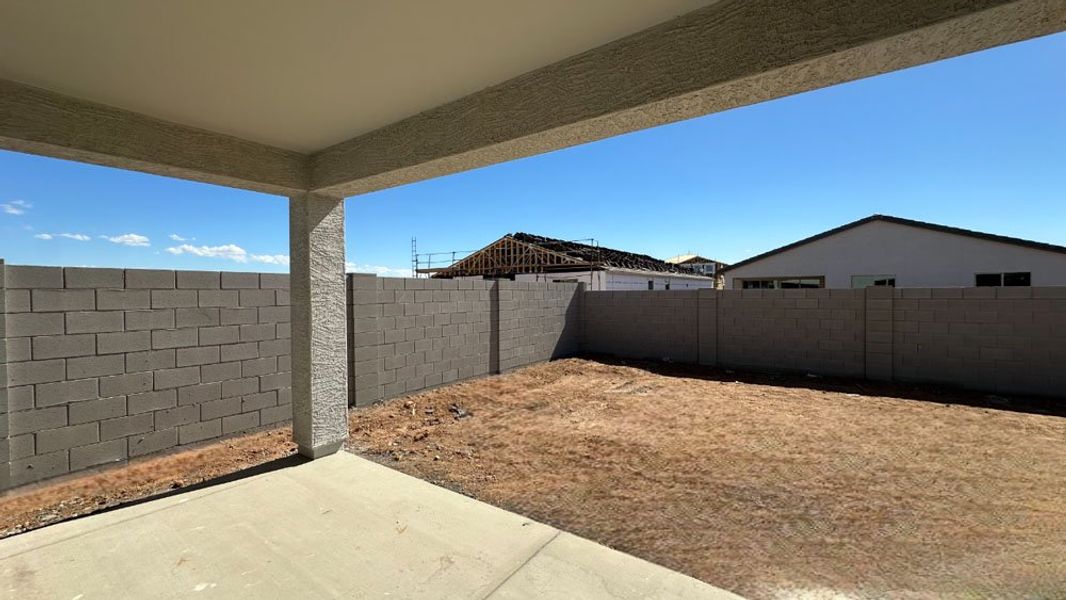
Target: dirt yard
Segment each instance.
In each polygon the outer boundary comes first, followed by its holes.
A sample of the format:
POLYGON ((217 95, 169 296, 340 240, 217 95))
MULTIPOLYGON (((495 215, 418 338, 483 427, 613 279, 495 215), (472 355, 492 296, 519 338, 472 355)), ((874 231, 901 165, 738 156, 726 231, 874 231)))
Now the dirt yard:
POLYGON ((452 386, 350 413, 351 449, 412 474, 754 598, 1066 598, 1066 418, 960 405, 956 402, 1006 404, 1008 399, 893 386, 796 377, 741 376, 731 373, 565 360, 452 386))
POLYGON ((0 498, 0 538, 72 518, 98 512, 147 498, 181 490, 291 456, 297 447, 291 441, 291 429, 286 426, 213 443, 181 452, 145 458, 117 468, 108 468, 71 478, 63 478, 18 489, 0 498))
MULTIPOLYGON (((1025 413, 1051 404, 936 390, 815 378, 756 375, 634 363, 629 365, 570 359, 447 387, 350 413, 351 450, 412 474, 757 599, 800 598, 843 600, 853 598, 1066 599, 1066 417, 1025 413)), ((275 429, 23 489, 0 498, 0 537, 255 469, 286 462, 295 450, 288 429, 275 429)))

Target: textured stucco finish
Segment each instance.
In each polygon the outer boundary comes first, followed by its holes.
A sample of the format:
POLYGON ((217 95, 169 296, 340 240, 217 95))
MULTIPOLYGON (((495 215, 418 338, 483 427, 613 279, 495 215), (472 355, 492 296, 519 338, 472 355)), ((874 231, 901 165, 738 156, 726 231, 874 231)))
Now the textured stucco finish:
MULTIPOLYGON (((651 28, 535 70, 311 154, 293 152, 163 120, 169 115, 145 115, 40 90, 10 81, 0 81, 0 148, 46 155, 286 195, 311 189, 340 198, 545 152, 679 120, 717 112, 1052 33, 1066 29, 1066 2, 1059 0, 724 0, 651 28)), ((365 88, 376 84, 357 78, 365 88)))
POLYGON ((1060 0, 811 0, 726 0, 644 31, 562 61, 319 152, 313 162, 313 187, 348 196, 519 158, 658 125, 743 106, 1034 37, 1066 29, 1066 4, 1060 0))
POLYGON ((0 148, 265 192, 278 194, 307 189, 309 181, 308 158, 301 154, 199 129, 193 128, 0 79, 0 148))
POLYGON ((347 328, 344 237, 344 200, 313 193, 290 197, 290 266, 292 325, 292 376, 294 437, 302 454, 313 458, 336 451, 347 437, 347 328))

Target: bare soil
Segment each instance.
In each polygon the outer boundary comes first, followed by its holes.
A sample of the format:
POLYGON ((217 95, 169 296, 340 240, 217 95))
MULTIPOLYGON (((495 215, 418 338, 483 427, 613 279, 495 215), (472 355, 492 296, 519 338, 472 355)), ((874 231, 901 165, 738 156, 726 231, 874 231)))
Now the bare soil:
MULTIPOLYGON (((569 359, 441 388, 350 413, 351 450, 402 471, 592 539, 753 598, 1066 598, 1066 418, 1038 411, 1064 412, 1066 404, 912 387, 806 377, 757 375, 663 365, 569 359)), ((295 452, 288 427, 251 434, 91 473, 24 488, 0 497, 0 537, 276 464, 295 452)))
POLYGON ((408 473, 603 543, 753 598, 1066 598, 1066 418, 1004 410, 995 407, 1033 409, 1041 404, 951 391, 798 377, 739 375, 732 372, 570 359, 539 365, 508 374, 449 386, 350 413, 351 449, 408 473))
POLYGON ((220 441, 184 451, 141 459, 119 467, 106 468, 83 475, 44 482, 16 490, 0 497, 0 538, 76 517, 86 515, 208 482, 292 455, 297 447, 291 441, 291 427, 272 429, 220 441))

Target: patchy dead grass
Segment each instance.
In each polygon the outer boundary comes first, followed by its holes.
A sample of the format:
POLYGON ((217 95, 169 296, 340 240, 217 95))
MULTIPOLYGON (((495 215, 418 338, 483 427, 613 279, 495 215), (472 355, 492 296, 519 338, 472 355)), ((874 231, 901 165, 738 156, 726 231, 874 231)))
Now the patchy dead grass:
POLYGON ((751 597, 1066 598, 1066 418, 957 405, 983 398, 951 392, 790 377, 752 376, 740 382, 729 372, 612 364, 573 359, 530 367, 510 374, 453 385, 350 413, 351 449, 407 472, 751 597))

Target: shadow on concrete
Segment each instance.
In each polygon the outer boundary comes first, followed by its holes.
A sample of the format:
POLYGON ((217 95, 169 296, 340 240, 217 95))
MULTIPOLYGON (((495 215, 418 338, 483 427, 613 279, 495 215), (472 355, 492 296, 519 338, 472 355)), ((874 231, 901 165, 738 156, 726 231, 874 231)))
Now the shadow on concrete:
MULTIPOLYGON (((293 454, 222 476, 156 494, 101 508, 91 512, 49 522, 40 526, 49 527, 58 523, 68 522, 117 510, 194 491, 201 490, 271 472, 300 465, 312 460, 299 455, 293 454)), ((40 527, 35 527, 19 533, 23 533, 40 527)))
POLYGON ((747 369, 705 366, 637 360, 605 355, 583 354, 582 358, 606 364, 634 367, 663 376, 692 378, 710 381, 731 382, 854 394, 871 397, 886 397, 950 405, 958 405, 1022 413, 1066 417, 1066 397, 1061 398, 981 392, 929 384, 885 382, 826 376, 813 377, 802 373, 765 372, 747 369))

